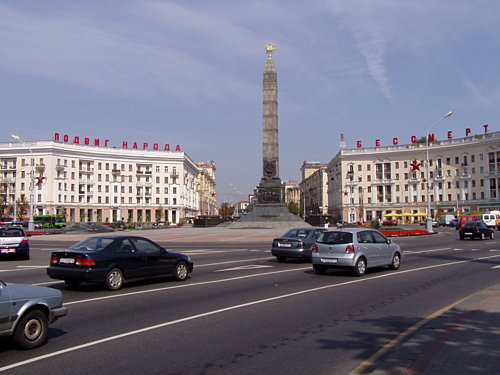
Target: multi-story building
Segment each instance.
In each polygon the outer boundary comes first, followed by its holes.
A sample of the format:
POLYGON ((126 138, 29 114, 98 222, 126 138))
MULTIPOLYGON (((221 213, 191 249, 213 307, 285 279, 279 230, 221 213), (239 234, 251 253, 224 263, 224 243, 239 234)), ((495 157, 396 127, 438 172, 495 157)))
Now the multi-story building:
POLYGON ((301 199, 300 206, 303 213, 305 208, 306 216, 313 214, 324 214, 328 213, 328 177, 326 173, 326 164, 322 164, 318 162, 307 162, 305 160, 301 168, 302 180, 300 184, 301 199))
POLYGON ((357 221, 369 221, 393 213, 417 216, 408 216, 407 221, 419 220, 418 215, 425 216, 427 209, 427 196, 430 195, 431 215, 440 212, 463 212, 495 210, 500 209, 500 132, 495 132, 439 141, 430 141, 428 147, 425 142, 372 148, 341 149, 329 163, 326 169, 328 176, 328 193, 329 211, 335 218, 352 222, 357 221), (429 194, 427 193, 426 168, 429 168, 429 194), (428 151, 429 164, 426 163, 428 151))
POLYGON ((58 141, 32 141, 22 142, 0 143, 0 197, 11 206, 18 199, 28 201, 33 193, 34 214, 64 214, 69 222, 113 222, 121 220, 128 222, 152 222, 161 220, 176 223, 199 215, 200 207, 200 193, 199 176, 203 176, 203 198, 209 197, 208 206, 211 211, 215 205, 215 167, 198 166, 187 154, 181 151, 168 151, 106 147, 77 144, 58 141))
POLYGON ((285 195, 285 204, 295 203, 295 204, 299 205, 300 201, 300 187, 297 181, 295 180, 289 180, 285 182, 284 181, 285 195))
POLYGON ((200 215, 205 216, 213 216, 217 214, 217 211, 215 173, 216 169, 213 160, 209 163, 205 163, 201 162, 197 163, 199 169, 198 178, 199 202, 200 207, 199 208, 200 215))

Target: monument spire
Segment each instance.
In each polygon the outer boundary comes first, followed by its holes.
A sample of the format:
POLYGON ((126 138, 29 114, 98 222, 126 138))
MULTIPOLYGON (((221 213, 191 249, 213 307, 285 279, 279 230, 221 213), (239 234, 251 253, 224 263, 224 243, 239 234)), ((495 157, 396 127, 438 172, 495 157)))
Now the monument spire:
POLYGON ((265 48, 267 55, 267 60, 264 68, 263 77, 263 172, 259 184, 255 190, 255 195, 256 199, 252 204, 252 210, 241 218, 238 222, 235 222, 230 225, 231 228, 239 228, 246 227, 250 222, 252 226, 273 227, 280 228, 287 227, 296 227, 298 222, 302 222, 302 225, 306 225, 299 216, 294 215, 289 212, 285 203, 285 192, 284 185, 279 176, 279 153, 278 130, 278 101, 277 78, 276 70, 273 61, 272 55, 276 48, 273 44, 268 43, 265 48))
POLYGON ((276 48, 273 44, 268 43, 265 48, 268 55, 263 74, 263 174, 263 178, 279 178, 279 151, 278 128, 278 100, 277 77, 276 70, 273 62, 272 55, 276 48))

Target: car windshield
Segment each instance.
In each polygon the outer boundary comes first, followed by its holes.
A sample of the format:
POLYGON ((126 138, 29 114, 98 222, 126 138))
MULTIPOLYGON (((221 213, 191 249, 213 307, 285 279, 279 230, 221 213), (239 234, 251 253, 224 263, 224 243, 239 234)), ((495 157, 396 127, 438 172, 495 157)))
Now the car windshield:
POLYGON ((70 250, 87 251, 98 251, 102 250, 111 244, 115 240, 112 238, 92 237, 94 238, 89 238, 81 241, 69 247, 70 250))
POLYGON ((353 241, 353 237, 352 233, 348 232, 334 231, 336 232, 325 232, 321 235, 317 241, 317 242, 321 243, 330 244, 345 244, 352 243, 353 241))
POLYGON ((9 229, 4 228, 0 228, 0 237, 22 237, 24 236, 24 232, 20 229, 14 228, 7 228, 9 229))
POLYGON ((284 237, 297 238, 303 238, 307 237, 307 236, 310 231, 311 230, 305 229, 293 229, 285 233, 284 237))

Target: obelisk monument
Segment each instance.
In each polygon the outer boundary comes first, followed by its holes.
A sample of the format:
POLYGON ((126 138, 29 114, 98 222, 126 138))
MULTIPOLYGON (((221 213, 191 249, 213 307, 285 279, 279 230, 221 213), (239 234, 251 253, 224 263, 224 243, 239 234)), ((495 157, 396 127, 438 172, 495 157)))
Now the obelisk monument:
POLYGON ((272 55, 276 48, 273 44, 269 43, 265 47, 267 55, 267 60, 264 68, 263 77, 263 125, 262 176, 259 185, 255 188, 256 201, 252 206, 252 210, 241 218, 239 222, 233 223, 232 227, 244 226, 250 222, 254 224, 259 222, 258 226, 275 227, 298 226, 297 222, 303 222, 301 218, 290 213, 285 204, 285 193, 284 186, 279 175, 279 150, 278 127, 278 99, 277 76, 272 55))

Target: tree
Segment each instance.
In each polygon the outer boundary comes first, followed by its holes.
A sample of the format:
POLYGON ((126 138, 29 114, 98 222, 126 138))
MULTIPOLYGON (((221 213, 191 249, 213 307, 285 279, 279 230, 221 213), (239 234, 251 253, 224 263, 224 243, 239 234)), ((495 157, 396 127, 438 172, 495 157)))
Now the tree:
POLYGON ((223 217, 229 217, 233 215, 235 210, 235 207, 231 205, 227 202, 223 202, 219 210, 220 215, 223 217))
POLYGON ((19 221, 23 221, 24 217, 28 214, 29 208, 29 203, 24 196, 16 200, 17 214, 17 220, 19 221))
POLYGON ((289 212, 296 215, 299 215, 299 209, 300 211, 299 204, 296 202, 289 202, 287 206, 289 212))

